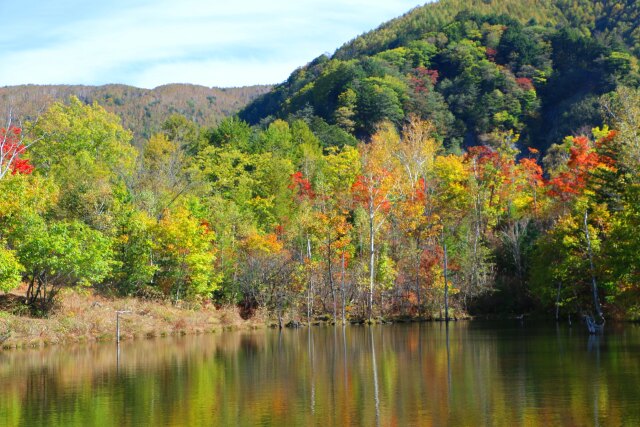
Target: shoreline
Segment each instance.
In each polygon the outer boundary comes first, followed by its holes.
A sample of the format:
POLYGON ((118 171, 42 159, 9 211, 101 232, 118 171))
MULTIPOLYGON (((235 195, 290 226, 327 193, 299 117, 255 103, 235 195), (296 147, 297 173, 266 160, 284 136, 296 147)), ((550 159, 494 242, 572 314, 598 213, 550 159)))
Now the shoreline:
MULTIPOLYGON (((120 298, 110 298, 91 291, 80 292, 73 290, 66 290, 59 296, 58 307, 48 317, 40 318, 20 313, 12 313, 2 307, 0 313, 0 337, 4 338, 0 345, 3 350, 27 348, 36 348, 57 345, 116 341, 116 323, 117 311, 130 311, 120 315, 120 341, 161 337, 196 335, 232 330, 246 330, 259 329, 267 326, 266 314, 259 311, 249 320, 242 319, 236 307, 224 307, 216 308, 212 303, 197 307, 177 306, 165 301, 149 301, 132 297, 120 298)), ((23 296, 11 294, 2 296, 5 304, 7 300, 19 300, 23 296)))
MULTIPOLYGON (((257 310, 251 318, 246 320, 240 316, 238 307, 233 306, 217 307, 212 304, 190 306, 186 303, 177 306, 167 301, 153 301, 130 297, 106 297, 92 290, 77 290, 67 289, 61 293, 56 310, 46 318, 33 317, 19 311, 20 305, 10 306, 9 302, 17 303, 24 297, 18 294, 7 294, 0 296, 3 305, 0 309, 0 346, 1 350, 40 348, 57 345, 110 342, 116 342, 116 323, 117 311, 129 311, 120 315, 120 341, 207 334, 228 331, 239 331, 278 328, 278 323, 263 310, 257 310)), ((430 322, 445 323, 438 315, 415 317, 405 316, 377 317, 373 319, 348 319, 345 325, 394 324, 430 322)), ((473 316, 457 313, 449 320, 453 323, 475 320, 511 321, 515 322, 540 321, 556 321, 539 313, 533 313, 525 317, 510 315, 485 315, 473 316)), ((328 315, 315 317, 310 322, 304 317, 298 320, 287 316, 283 329, 290 329, 320 326, 342 325, 341 320, 335 321, 328 315)), ((638 323, 632 319, 612 319, 616 323, 638 323)), ((573 323, 577 328, 583 321, 575 317, 573 323)), ((558 323, 567 323, 565 318, 558 323)))

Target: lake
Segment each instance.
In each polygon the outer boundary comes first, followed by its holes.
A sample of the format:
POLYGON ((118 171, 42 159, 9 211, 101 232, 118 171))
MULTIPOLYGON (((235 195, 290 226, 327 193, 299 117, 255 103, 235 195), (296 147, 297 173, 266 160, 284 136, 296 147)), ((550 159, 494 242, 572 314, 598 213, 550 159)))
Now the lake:
POLYGON ((374 326, 326 326, 283 331, 265 330, 122 342, 118 352, 115 343, 0 352, 0 425, 5 426, 316 426, 339 425, 388 426, 592 426, 640 426, 640 327, 633 325, 608 325, 603 337, 589 337, 583 325, 530 324, 513 320, 500 323, 456 322, 446 328, 444 324, 433 323, 374 326))

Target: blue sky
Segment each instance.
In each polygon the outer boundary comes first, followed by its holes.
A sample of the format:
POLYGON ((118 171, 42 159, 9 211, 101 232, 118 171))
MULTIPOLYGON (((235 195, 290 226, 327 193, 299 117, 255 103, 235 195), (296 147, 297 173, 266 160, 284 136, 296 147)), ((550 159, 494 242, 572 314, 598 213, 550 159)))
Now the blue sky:
POLYGON ((4 17, 0 37, 0 86, 23 84, 94 84, 121 83, 148 88, 169 83, 188 83, 223 87, 282 82, 295 69, 325 52, 331 53, 342 44, 360 34, 423 3, 419 0, 207 0, 0 0, 0 16, 4 17))

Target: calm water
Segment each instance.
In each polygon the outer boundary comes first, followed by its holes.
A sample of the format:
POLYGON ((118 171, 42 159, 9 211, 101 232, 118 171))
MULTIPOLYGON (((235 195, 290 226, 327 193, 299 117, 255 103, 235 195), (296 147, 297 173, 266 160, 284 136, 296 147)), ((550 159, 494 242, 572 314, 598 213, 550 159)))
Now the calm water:
POLYGON ((330 327, 282 331, 231 332, 223 334, 122 343, 118 357, 114 343, 86 347, 0 352, 0 426, 128 426, 273 425, 278 426, 319 425, 410 426, 415 425, 490 426, 592 426, 640 426, 640 328, 635 326, 615 327, 607 325, 606 336, 590 339, 581 326, 530 325, 512 321, 507 324, 457 323, 446 329, 442 324, 330 327))

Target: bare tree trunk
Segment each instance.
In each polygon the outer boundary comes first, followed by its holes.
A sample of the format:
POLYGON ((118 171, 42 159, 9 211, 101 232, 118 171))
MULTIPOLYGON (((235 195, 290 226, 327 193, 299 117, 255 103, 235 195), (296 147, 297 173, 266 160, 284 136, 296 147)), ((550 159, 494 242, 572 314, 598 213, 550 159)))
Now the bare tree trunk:
POLYGON ((481 206, 479 198, 480 198, 479 193, 476 198, 475 209, 474 231, 473 246, 472 271, 471 284, 473 288, 470 292, 476 292, 479 286, 478 283, 478 247, 480 236, 480 228, 482 219, 481 214, 481 206))
MULTIPOLYGON (((309 282, 307 296, 307 322, 310 323, 312 314, 313 292, 313 276, 312 271, 309 271, 309 282)), ((309 236, 307 234, 307 257, 310 268, 311 265, 311 244, 309 236)))
POLYGON ((448 290, 448 260, 447 247, 446 243, 444 239, 444 231, 443 234, 443 256, 444 278, 444 293, 445 315, 445 321, 448 322, 449 320, 449 316, 448 312, 449 308, 448 290))
POLYGON ((373 320, 372 319, 373 299, 374 281, 375 273, 374 269, 375 265, 375 252, 374 229, 374 217, 373 208, 370 206, 369 226, 370 236, 370 258, 369 262, 370 276, 369 303, 369 321, 373 320))
POLYGON ((420 247, 420 239, 418 236, 416 239, 416 249, 415 272, 415 285, 417 301, 418 318, 422 318, 421 296, 420 289, 420 260, 421 256, 420 247))
POLYGON ((36 278, 36 274, 34 273, 31 281, 28 286, 27 290, 26 295, 27 304, 32 304, 33 302, 33 298, 34 286, 36 278))
POLYGON ((337 305, 335 287, 333 277, 332 265, 331 248, 331 238, 329 234, 328 239, 327 253, 328 269, 329 281, 332 300, 333 306, 333 318, 335 323, 337 316, 337 305))
POLYGON ((238 274, 238 265, 237 256, 235 253, 235 245, 236 227, 237 226, 233 225, 232 230, 232 239, 231 243, 232 253, 236 259, 233 261, 234 265, 233 270, 233 277, 232 281, 233 285, 233 301, 236 302, 236 297, 238 290, 237 280, 238 274))
POLYGON ((589 260, 590 264, 591 280, 593 297, 595 309, 597 314, 601 319, 604 323, 604 318, 602 310, 600 305, 594 266, 592 249, 589 231, 588 228, 588 212, 589 211, 585 210, 584 219, 584 229, 587 245, 589 260))
POLYGON ((274 282, 274 291, 276 302, 276 307, 278 322, 278 327, 281 331, 283 327, 283 302, 284 296, 282 291, 280 288, 281 284, 274 282))
POLYGON ((342 324, 344 325, 346 324, 345 309, 346 300, 345 295, 345 254, 343 249, 341 259, 341 286, 342 308, 342 324))

